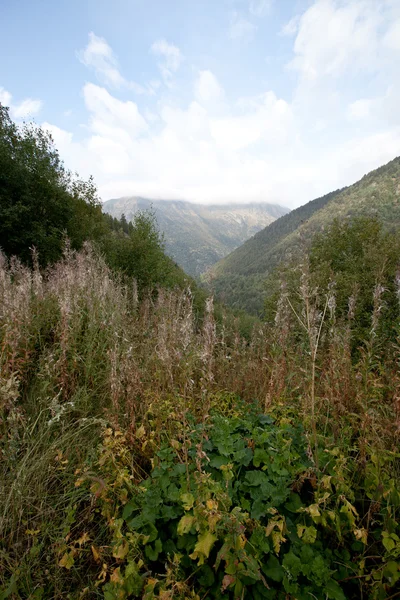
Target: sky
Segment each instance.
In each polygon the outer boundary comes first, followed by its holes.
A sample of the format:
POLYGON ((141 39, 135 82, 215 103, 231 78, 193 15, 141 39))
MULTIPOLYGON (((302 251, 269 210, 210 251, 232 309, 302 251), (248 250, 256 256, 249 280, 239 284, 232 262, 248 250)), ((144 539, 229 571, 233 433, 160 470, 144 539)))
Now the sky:
POLYGON ((130 195, 162 199, 184 199, 201 203, 262 201, 278 203, 292 208, 359 179, 366 173, 400 155, 400 0, 0 0, 0 103, 9 106, 14 121, 33 120, 50 131, 67 167, 86 178, 93 174, 102 200, 130 195))

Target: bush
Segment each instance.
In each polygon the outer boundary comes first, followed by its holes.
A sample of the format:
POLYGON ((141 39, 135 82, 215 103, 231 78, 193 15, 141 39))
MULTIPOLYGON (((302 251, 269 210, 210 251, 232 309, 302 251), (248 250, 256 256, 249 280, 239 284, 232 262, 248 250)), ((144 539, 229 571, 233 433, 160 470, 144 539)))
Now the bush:
POLYGON ((365 593, 371 598, 384 598, 399 580, 400 528, 394 517, 400 498, 390 473, 395 457, 387 453, 385 462, 371 455, 371 463, 362 467, 331 444, 321 454, 319 472, 307 451, 307 437, 288 410, 279 410, 274 417, 258 413, 256 405, 249 406, 233 400, 227 414, 215 413, 208 423, 198 423, 188 415, 185 423, 177 426, 176 435, 156 452, 150 477, 137 485, 133 484, 129 472, 129 451, 121 434, 107 430, 99 456, 98 479, 105 484, 95 490, 101 511, 107 518, 112 536, 110 570, 110 581, 103 586, 105 598, 225 598, 284 599, 289 597, 304 600, 312 597, 338 600, 357 599, 365 593), (385 505, 378 505, 381 494, 386 498, 385 505))

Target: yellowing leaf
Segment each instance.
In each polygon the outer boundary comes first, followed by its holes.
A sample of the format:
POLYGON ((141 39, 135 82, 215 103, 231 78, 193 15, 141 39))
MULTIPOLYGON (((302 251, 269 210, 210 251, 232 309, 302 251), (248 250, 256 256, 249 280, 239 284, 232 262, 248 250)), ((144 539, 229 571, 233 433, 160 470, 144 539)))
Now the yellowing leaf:
POLYGON ((207 500, 206 505, 209 510, 217 510, 218 506, 218 503, 214 500, 211 499, 207 500))
POLYGON ((137 429, 136 434, 136 436, 140 439, 144 437, 146 433, 145 427, 142 425, 137 429))
POLYGON ((126 540, 124 540, 116 546, 113 550, 113 557, 119 559, 124 559, 127 554, 129 550, 129 546, 126 540))
POLYGON ((225 575, 222 581, 221 591, 222 589, 223 593, 228 587, 233 585, 236 581, 236 579, 234 576, 230 575, 225 575))
POLYGON ((238 536, 237 535, 235 542, 235 550, 240 551, 238 550, 242 550, 245 546, 247 542, 247 541, 246 537, 242 534, 238 536))
POLYGON ((317 532, 316 528, 312 526, 308 527, 298 524, 297 527, 297 533, 300 538, 302 538, 304 543, 309 544, 313 544, 315 541, 317 536, 317 532))
POLYGON ((183 535, 189 532, 193 525, 195 521, 195 517, 191 515, 184 515, 179 522, 177 529, 177 530, 178 535, 183 535))
POLYGON ((187 511, 189 510, 193 507, 194 501, 194 496, 190 493, 185 493, 180 496, 184 509, 187 511))
POLYGON ((116 567, 110 577, 110 581, 113 583, 122 585, 123 583, 123 578, 121 575, 120 571, 120 567, 116 567))
POLYGON ((314 520, 320 517, 321 512, 320 514, 319 508, 317 504, 312 504, 314 505, 310 505, 307 509, 310 515, 314 520))
POLYGON ((74 560, 72 552, 66 552, 58 563, 60 567, 65 567, 68 571, 73 566, 74 562, 74 560))
POLYGON ((217 540, 217 536, 208 531, 200 535, 194 549, 194 552, 190 556, 193 560, 198 559, 198 565, 204 564, 204 560, 208 557, 213 546, 216 540, 217 540))
POLYGON ((98 577, 99 582, 98 583, 104 582, 107 576, 107 572, 108 568, 106 563, 103 563, 102 567, 102 571, 100 573, 98 577))
POLYGON ((354 534, 357 540, 362 541, 362 542, 365 546, 367 543, 368 533, 366 529, 364 528, 359 528, 361 529, 356 529, 354 530, 354 534))
POLYGON ((266 536, 268 537, 271 533, 275 526, 275 522, 272 520, 270 520, 265 530, 266 536))
POLYGON ((181 446, 180 442, 176 440, 171 440, 170 443, 172 448, 176 449, 174 450, 179 450, 181 446))
POLYGON ((122 504, 126 504, 128 500, 128 492, 126 488, 122 488, 119 493, 119 498, 122 504))
POLYGON ((332 476, 324 475, 321 480, 321 485, 323 489, 331 490, 331 482, 332 476))
POLYGON ((219 520, 220 522, 221 516, 219 513, 211 513, 207 518, 208 528, 209 526, 210 531, 215 531, 216 524, 217 524, 219 520))
POLYGON ((346 498, 342 497, 342 500, 344 503, 340 510, 340 512, 346 514, 346 515, 351 526, 354 527, 355 525, 355 517, 359 517, 356 509, 355 508, 346 498))
POLYGON ((297 534, 299 538, 302 538, 302 536, 306 527, 304 525, 298 524, 297 525, 297 534))
POLYGON ((277 554, 279 553, 281 544, 286 541, 286 539, 283 535, 281 531, 275 529, 272 533, 271 538, 272 536, 272 541, 275 553, 277 554))
POLYGON ((35 536, 40 533, 40 529, 35 530, 27 529, 25 533, 27 534, 25 535, 35 536))
POLYGON ((89 534, 86 531, 77 541, 80 547, 90 540, 89 534))
POLYGON ((92 544, 91 548, 93 556, 96 562, 100 562, 100 554, 97 548, 93 545, 92 544))
POLYGON ((269 520, 268 524, 265 531, 266 531, 266 536, 268 537, 274 529, 277 529, 282 532, 285 526, 285 522, 283 517, 282 517, 278 515, 269 520))

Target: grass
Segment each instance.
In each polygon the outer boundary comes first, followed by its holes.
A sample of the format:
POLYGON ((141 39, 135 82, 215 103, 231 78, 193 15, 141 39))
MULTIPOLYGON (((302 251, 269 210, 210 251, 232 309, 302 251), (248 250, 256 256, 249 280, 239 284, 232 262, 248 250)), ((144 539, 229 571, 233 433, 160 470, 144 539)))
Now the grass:
MULTIPOLYGON (((357 510, 357 530, 368 542, 351 549, 357 540, 335 538, 338 547, 346 544, 357 566, 350 598, 388 598, 396 595, 400 547, 396 539, 399 483, 398 440, 400 413, 399 344, 381 347, 378 334, 379 290, 372 290, 371 336, 355 363, 351 356, 352 316, 342 321, 335 318, 333 301, 315 290, 299 289, 303 313, 295 315, 283 288, 274 325, 256 322, 250 339, 240 336, 240 324, 227 317, 216 320, 212 300, 208 299, 202 320, 196 315, 190 290, 179 291, 155 290, 138 303, 135 287, 126 285, 109 270, 102 259, 88 245, 80 253, 67 250, 62 260, 45 272, 24 267, 17 260, 0 259, 0 598, 37 598, 126 597, 167 598, 199 597, 201 585, 192 578, 183 586, 178 565, 168 571, 171 584, 153 584, 153 591, 127 592, 120 580, 129 579, 125 548, 144 585, 151 586, 153 568, 144 548, 127 536, 119 520, 128 499, 159 463, 158 453, 162 447, 176 448, 178 462, 192 472, 207 473, 202 442, 194 455, 190 446, 193 427, 204 427, 203 439, 212 434, 206 428, 216 414, 245 420, 250 407, 273 416, 279 428, 289 421, 304 428, 304 449, 309 461, 307 480, 316 499, 323 481, 328 450, 343 488, 356 490, 342 493, 357 510), (369 559, 368 548, 378 553, 376 559, 369 559)), ((232 586, 226 578, 225 597, 245 597, 246 585, 232 586)), ((344 502, 333 492, 331 509, 339 514, 344 502)), ((309 524, 323 536, 324 525, 309 515, 309 524)), ((297 592, 284 591, 287 598, 299 597, 297 592)), ((273 555, 282 562, 284 549, 273 555)))

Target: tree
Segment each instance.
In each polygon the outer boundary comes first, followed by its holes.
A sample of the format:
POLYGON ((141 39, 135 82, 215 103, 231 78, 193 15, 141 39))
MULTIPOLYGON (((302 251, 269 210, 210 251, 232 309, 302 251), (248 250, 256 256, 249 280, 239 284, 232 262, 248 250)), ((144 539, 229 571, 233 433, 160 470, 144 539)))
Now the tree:
POLYGON ((314 235, 308 255, 289 263, 280 265, 268 279, 268 292, 265 308, 267 320, 273 321, 281 293, 281 282, 284 282, 284 290, 296 312, 300 315, 302 308, 301 290, 302 278, 306 271, 309 290, 320 297, 322 311, 328 292, 334 296, 335 310, 335 318, 343 321, 349 317, 349 302, 352 298, 351 320, 352 324, 352 348, 355 352, 370 336, 374 306, 374 294, 379 289, 379 327, 376 333, 382 343, 392 340, 397 333, 394 327, 399 315, 399 303, 397 293, 396 278, 400 263, 400 238, 392 233, 384 231, 382 225, 376 218, 366 217, 356 217, 351 219, 335 220, 326 230, 314 235))
POLYGON ((397 235, 384 231, 382 225, 376 218, 366 217, 359 217, 344 221, 335 220, 326 232, 320 233, 314 238, 310 253, 310 266, 314 284, 325 290, 331 281, 334 285, 336 300, 336 313, 339 318, 346 318, 349 307, 349 298, 354 296, 355 304, 354 318, 357 330, 355 339, 358 343, 365 338, 371 327, 371 317, 374 301, 374 291, 378 285, 384 287, 381 299, 380 321, 381 333, 386 337, 391 336, 393 324, 398 313, 398 302, 396 284, 396 276, 400 263, 400 243, 397 235))
POLYGON ((73 248, 79 248, 84 240, 101 235, 104 224, 95 186, 91 179, 86 182, 75 177, 65 168, 54 145, 51 135, 39 127, 32 124, 19 128, 12 122, 7 108, 0 104, 0 237, 2 249, 9 255, 16 255, 25 262, 29 262, 32 246, 38 250, 40 263, 46 265, 58 259, 61 255, 64 237, 68 237, 73 248))

